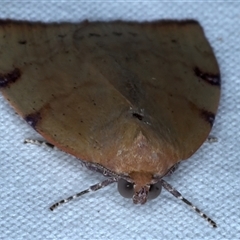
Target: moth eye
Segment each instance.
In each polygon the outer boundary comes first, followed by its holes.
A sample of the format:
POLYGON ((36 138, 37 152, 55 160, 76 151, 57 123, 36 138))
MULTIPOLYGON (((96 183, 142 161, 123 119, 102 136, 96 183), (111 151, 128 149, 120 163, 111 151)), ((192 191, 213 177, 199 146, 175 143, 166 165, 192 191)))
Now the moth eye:
POLYGON ((132 198, 134 194, 134 189, 133 184, 123 179, 120 179, 118 182, 118 190, 121 195, 126 198, 132 198))
POLYGON ((160 194, 162 189, 162 186, 160 182, 158 182, 158 183, 150 185, 149 193, 148 195, 148 199, 153 199, 157 198, 160 194))

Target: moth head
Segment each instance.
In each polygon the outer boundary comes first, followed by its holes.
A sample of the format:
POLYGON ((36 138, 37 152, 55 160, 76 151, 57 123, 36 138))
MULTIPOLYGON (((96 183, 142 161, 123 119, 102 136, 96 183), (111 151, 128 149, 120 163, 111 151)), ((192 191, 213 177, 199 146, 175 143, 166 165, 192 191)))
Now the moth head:
POLYGON ((128 181, 122 178, 118 180, 118 190, 121 195, 126 198, 131 198, 133 199, 133 203, 138 204, 142 204, 146 203, 148 199, 150 199, 148 200, 154 199, 160 195, 162 187, 161 182, 159 182, 152 184, 136 184, 138 183, 128 181))

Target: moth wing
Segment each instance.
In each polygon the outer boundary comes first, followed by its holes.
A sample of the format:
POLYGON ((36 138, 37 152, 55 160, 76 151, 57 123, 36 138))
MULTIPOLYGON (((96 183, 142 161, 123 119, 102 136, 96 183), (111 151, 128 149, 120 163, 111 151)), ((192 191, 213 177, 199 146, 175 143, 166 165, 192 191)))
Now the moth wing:
MULTIPOLYGON (((41 134, 50 142, 65 151, 85 160, 106 165, 112 170, 118 172, 124 162, 119 156, 125 152, 134 151, 132 145, 140 135, 154 148, 164 153, 163 157, 169 157, 169 163, 166 168, 181 160, 188 158, 198 149, 208 136, 212 126, 219 102, 220 92, 220 75, 217 61, 200 25, 194 21, 165 21, 150 23, 136 23, 120 22, 104 23, 100 22, 92 23, 84 22, 80 24, 37 24, 9 22, 0 23, 0 82, 1 90, 20 115, 24 118, 41 134)), ((139 169, 146 165, 146 160, 139 159, 139 169)), ((144 141, 140 139, 138 144, 143 145, 144 141)))

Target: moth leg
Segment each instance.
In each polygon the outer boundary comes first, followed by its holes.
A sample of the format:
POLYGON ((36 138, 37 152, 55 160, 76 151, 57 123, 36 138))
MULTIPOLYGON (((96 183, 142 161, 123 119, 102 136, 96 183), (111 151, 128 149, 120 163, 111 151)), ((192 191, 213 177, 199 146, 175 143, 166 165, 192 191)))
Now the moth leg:
POLYGON ((59 206, 68 202, 85 194, 94 191, 96 191, 109 185, 112 183, 117 181, 119 179, 112 177, 114 178, 109 178, 105 180, 104 181, 91 186, 89 188, 74 195, 60 201, 54 204, 50 207, 51 212, 59 206))
POLYGON ((181 200, 188 205, 203 218, 207 221, 212 225, 212 227, 216 228, 217 226, 217 224, 210 218, 205 214, 198 208, 195 206, 181 195, 181 193, 180 193, 175 189, 168 183, 165 180, 161 179, 162 186, 169 192, 174 196, 179 199, 181 200))
POLYGON ((39 140, 29 139, 25 139, 24 142, 26 144, 32 144, 40 146, 46 146, 51 148, 55 148, 56 147, 52 144, 46 141, 39 140))
POLYGON ((208 136, 208 137, 206 141, 207 143, 211 143, 219 141, 218 140, 216 137, 212 136, 208 136))

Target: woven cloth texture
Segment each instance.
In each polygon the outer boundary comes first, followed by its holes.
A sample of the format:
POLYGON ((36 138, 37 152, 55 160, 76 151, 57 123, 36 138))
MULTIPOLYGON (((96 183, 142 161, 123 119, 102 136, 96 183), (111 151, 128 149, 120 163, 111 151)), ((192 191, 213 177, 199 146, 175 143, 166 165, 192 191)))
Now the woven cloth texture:
POLYGON ((186 205, 164 190, 159 197, 142 206, 134 205, 131 200, 122 198, 117 191, 115 183, 95 193, 90 193, 81 198, 65 205, 53 212, 49 211, 49 206, 55 202, 75 193, 103 180, 103 176, 85 169, 75 157, 57 150, 52 150, 46 147, 22 144, 25 138, 42 139, 24 120, 19 117, 0 94, 0 239, 22 239, 26 240, 49 239, 169 239, 240 239, 240 166, 239 162, 240 142, 240 40, 240 2, 200 1, 99 1, 0 1, 0 19, 7 19, 52 22, 79 22, 87 19, 91 21, 98 20, 110 21, 117 20, 151 21, 161 19, 197 19, 203 27, 206 35, 214 50, 220 66, 222 81, 222 92, 219 110, 211 134, 219 139, 217 143, 204 143, 200 149, 188 160, 180 164, 179 168, 174 174, 166 179, 187 198, 218 223, 218 228, 214 229, 186 205))

